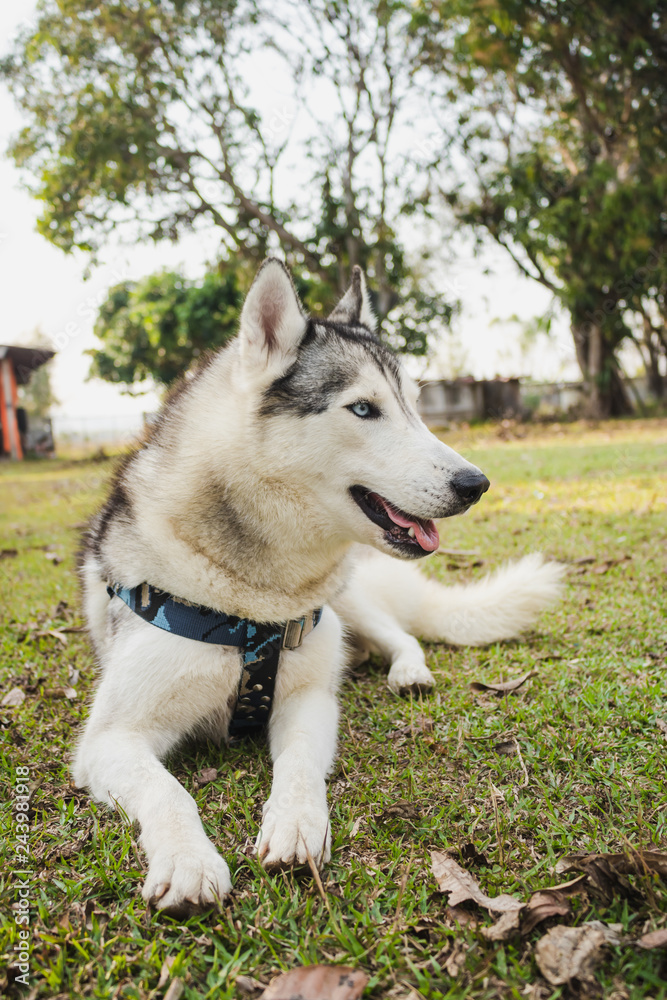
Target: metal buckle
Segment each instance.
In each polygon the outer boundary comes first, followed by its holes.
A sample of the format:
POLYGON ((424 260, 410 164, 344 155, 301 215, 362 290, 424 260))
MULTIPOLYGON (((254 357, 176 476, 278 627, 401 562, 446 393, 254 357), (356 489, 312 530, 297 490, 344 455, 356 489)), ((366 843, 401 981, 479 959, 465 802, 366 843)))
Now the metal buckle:
POLYGON ((306 626, 306 619, 309 618, 312 624, 312 616, 305 616, 302 618, 288 621, 285 626, 282 648, 290 650, 300 647, 303 639, 306 626))

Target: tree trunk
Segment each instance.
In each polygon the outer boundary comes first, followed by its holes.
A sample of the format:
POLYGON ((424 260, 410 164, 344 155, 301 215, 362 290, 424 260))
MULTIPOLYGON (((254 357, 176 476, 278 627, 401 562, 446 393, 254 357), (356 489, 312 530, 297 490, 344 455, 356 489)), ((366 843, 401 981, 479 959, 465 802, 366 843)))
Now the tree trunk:
POLYGON ((591 419, 603 419, 629 415, 634 411, 616 361, 614 347, 605 339, 602 328, 595 321, 577 325, 573 323, 572 330, 579 365, 583 376, 585 391, 583 415, 591 419))
POLYGON ((656 332, 648 317, 645 313, 643 317, 644 331, 644 343, 647 350, 649 362, 646 368, 648 387, 652 395, 658 400, 662 400, 665 394, 665 379, 661 373, 659 356, 661 352, 654 340, 654 333, 658 333, 656 332))

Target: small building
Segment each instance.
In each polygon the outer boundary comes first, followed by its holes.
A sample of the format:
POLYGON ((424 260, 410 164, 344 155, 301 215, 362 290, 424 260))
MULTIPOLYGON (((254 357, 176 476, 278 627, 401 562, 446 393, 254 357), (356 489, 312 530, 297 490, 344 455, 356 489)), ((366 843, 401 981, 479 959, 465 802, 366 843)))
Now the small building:
POLYGON ((34 371, 50 360, 54 356, 54 352, 47 349, 5 345, 0 345, 0 416, 2 436, 0 455, 14 459, 22 459, 27 444, 30 440, 30 429, 28 416, 23 408, 18 405, 17 387, 28 383, 34 371))
POLYGON ((450 380, 441 379, 422 383, 419 403, 419 410, 426 424, 433 426, 450 422, 468 422, 474 420, 487 420, 513 418, 521 417, 525 410, 520 397, 520 378, 498 378, 491 380, 477 380, 470 376, 450 380))

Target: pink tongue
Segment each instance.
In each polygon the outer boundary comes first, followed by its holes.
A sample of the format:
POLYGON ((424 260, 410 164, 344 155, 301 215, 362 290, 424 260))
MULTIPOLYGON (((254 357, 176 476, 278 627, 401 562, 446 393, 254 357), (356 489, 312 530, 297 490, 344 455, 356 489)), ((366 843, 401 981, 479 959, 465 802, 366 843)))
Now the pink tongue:
POLYGON ((418 520, 412 520, 392 508, 390 504, 383 498, 377 494, 372 494, 382 505, 393 522, 401 527, 414 529, 415 536, 419 544, 425 551, 430 552, 435 551, 439 546, 440 540, 437 528, 433 520, 428 520, 423 522, 418 520))

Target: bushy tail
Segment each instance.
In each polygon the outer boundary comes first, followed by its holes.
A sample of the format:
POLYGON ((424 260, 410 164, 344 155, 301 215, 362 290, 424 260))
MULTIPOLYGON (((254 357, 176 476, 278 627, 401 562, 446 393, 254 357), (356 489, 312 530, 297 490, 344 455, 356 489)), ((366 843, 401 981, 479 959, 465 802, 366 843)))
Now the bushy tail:
POLYGON ((540 613, 558 600, 561 595, 565 566, 554 562, 545 562, 542 554, 534 553, 516 562, 508 564, 476 583, 446 587, 425 578, 411 630, 425 640, 444 641, 458 645, 477 645, 513 638, 531 626, 540 613))
POLYGON ((532 625, 541 612, 560 599, 565 566, 554 562, 545 562, 541 554, 535 553, 502 567, 478 582, 465 585, 445 586, 423 575, 414 565, 387 558, 371 559, 360 565, 356 584, 363 586, 367 596, 389 614, 408 632, 425 640, 445 642, 457 645, 480 645, 515 637, 532 625))

